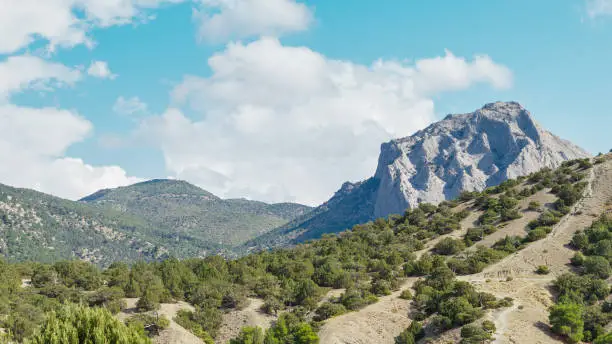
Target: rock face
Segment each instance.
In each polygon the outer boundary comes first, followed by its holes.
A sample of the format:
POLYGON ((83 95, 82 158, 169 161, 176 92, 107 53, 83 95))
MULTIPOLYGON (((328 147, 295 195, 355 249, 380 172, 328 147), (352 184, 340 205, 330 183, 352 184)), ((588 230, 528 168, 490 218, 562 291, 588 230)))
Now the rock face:
POLYGON ((453 199, 463 191, 481 190, 489 186, 496 185, 507 179, 529 174, 545 167, 556 167, 566 160, 589 157, 587 152, 567 141, 560 138, 541 128, 533 119, 530 113, 519 104, 514 102, 498 102, 489 104, 472 113, 448 116, 444 119, 409 137, 395 140, 382 145, 378 166, 375 176, 380 182, 375 203, 374 217, 380 217, 395 213, 402 213, 406 208, 415 206, 421 202, 438 203, 446 199, 453 199))
POLYGON ((342 231, 356 224, 393 214, 399 214, 421 202, 439 203, 444 200, 456 198, 462 191, 481 190, 489 186, 496 185, 507 179, 529 174, 545 167, 555 168, 560 165, 563 161, 590 156, 586 151, 550 133, 539 126, 528 111, 516 102, 499 102, 488 104, 473 113, 450 115, 409 137, 398 139, 382 144, 376 174, 366 181, 354 184, 347 183, 328 201, 306 216, 267 234, 251 243, 251 247, 268 247, 288 244, 319 237, 323 234, 342 231))

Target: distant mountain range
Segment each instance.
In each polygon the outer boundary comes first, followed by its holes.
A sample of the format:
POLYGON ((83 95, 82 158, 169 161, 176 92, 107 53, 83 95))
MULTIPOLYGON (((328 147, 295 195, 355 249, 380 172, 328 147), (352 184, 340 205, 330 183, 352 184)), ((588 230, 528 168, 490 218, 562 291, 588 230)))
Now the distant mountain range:
POLYGON ((528 174, 544 167, 556 167, 566 160, 589 157, 587 152, 541 128, 526 109, 514 102, 499 102, 486 105, 472 113, 449 116, 409 137, 398 139, 382 144, 377 170, 374 176, 362 182, 343 184, 330 200, 316 208, 291 203, 271 204, 241 199, 222 199, 194 185, 179 180, 153 180, 125 187, 101 190, 76 202, 62 199, 30 190, 14 188, 0 184, 0 254, 12 259, 46 261, 69 258, 85 259, 103 265, 117 260, 156 259, 168 256, 193 257, 215 254, 235 255, 257 250, 289 245, 320 237, 327 233, 337 233, 358 224, 403 211, 422 202, 438 203, 443 200, 457 197, 461 191, 481 190, 510 178, 528 174))
POLYGON ((454 199, 463 191, 481 190, 489 186, 497 185, 505 180, 535 172, 544 167, 556 168, 564 161, 591 156, 587 152, 571 143, 552 134, 536 123, 529 112, 516 102, 498 102, 489 104, 471 113, 451 115, 408 137, 398 139, 382 144, 377 168, 374 176, 360 183, 345 183, 331 199, 307 214, 244 245, 243 251, 247 251, 287 245, 317 238, 326 233, 336 233, 361 223, 392 214, 399 214, 421 202, 438 203, 444 200, 454 199))
POLYGON ((195 257, 215 253, 224 253, 233 247, 286 223, 310 211, 310 207, 291 203, 273 204, 239 199, 223 200, 208 192, 186 182, 173 180, 153 180, 121 188, 99 191, 77 202, 62 199, 31 190, 14 188, 0 184, 0 253, 6 257, 16 260, 52 261, 58 259, 79 258, 103 265, 118 260, 133 261, 139 259, 149 260, 162 258, 170 255, 180 257, 195 257))

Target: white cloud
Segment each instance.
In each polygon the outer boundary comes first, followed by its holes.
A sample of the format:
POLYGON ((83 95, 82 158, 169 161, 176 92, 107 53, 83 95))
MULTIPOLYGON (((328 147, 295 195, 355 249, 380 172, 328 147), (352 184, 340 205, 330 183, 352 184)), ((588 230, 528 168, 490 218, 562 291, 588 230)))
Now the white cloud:
POLYGON ((141 138, 161 147, 168 171, 179 178, 189 180, 224 197, 248 197, 270 201, 297 201, 315 205, 325 200, 346 180, 360 180, 373 174, 381 143, 391 138, 409 134, 435 120, 431 97, 441 92, 465 89, 477 83, 485 83, 499 88, 508 87, 513 79, 509 70, 483 55, 468 61, 447 52, 445 56, 417 61, 412 65, 391 61, 378 61, 369 67, 345 61, 332 60, 307 48, 282 46, 277 39, 265 38, 247 45, 239 43, 229 44, 226 50, 208 59, 213 74, 207 78, 188 76, 174 91, 175 106, 162 115, 144 120, 138 132, 141 138), (178 109, 185 103, 201 118, 191 119, 178 109))
POLYGON ((199 34, 202 39, 216 42, 262 35, 272 35, 277 36, 287 33, 306 30, 313 19, 312 11, 305 5, 294 0, 200 0, 202 4, 201 10, 195 12, 195 16, 200 22, 199 34))
POLYGON ((601 16, 612 15, 612 0, 586 0, 586 7, 587 13, 591 18, 595 18, 601 16))
POLYGON ((3 162, 0 166, 0 181, 5 184, 21 187, 26 187, 72 199, 80 198, 101 188, 126 185, 140 180, 129 176, 118 166, 108 166, 96 167, 86 164, 80 159, 65 157, 65 151, 71 145, 84 139, 92 130, 91 123, 74 112, 53 108, 30 108, 11 105, 0 105, 0 158, 3 162))
POLYGON ((108 66, 108 63, 104 61, 92 61, 92 62, 87 70, 88 75, 99 78, 106 79, 114 79, 118 76, 115 74, 113 74, 108 66))
POLYGON ((9 96, 13 93, 28 89, 48 89, 66 84, 71 85, 81 79, 81 73, 62 64, 50 62, 35 56, 24 55, 22 56, 12 56, 1 62, 0 63, 0 103, 7 100, 9 96))
POLYGON ((139 179, 128 177, 122 169, 116 166, 95 167, 84 163, 83 161, 65 156, 67 148, 84 139, 94 130, 91 123, 74 112, 51 107, 43 108, 24 107, 10 104, 11 94, 28 89, 51 89, 64 84, 73 84, 81 78, 81 73, 77 70, 32 56, 14 56, 0 62, 0 128, 0 183, 31 188, 69 198, 78 198, 95 191, 99 188, 126 185, 139 179))
POLYGON ((181 2, 182 0, 43 0, 1 0, 0 8, 0 54, 6 54, 15 52, 26 47, 36 39, 41 38, 49 41, 49 49, 54 50, 57 46, 70 47, 81 44, 92 46, 94 42, 88 35, 92 28, 126 24, 141 19, 147 15, 142 11, 159 7, 164 4, 181 2))
POLYGON ((27 47, 38 38, 48 41, 48 50, 53 51, 58 47, 72 47, 83 44, 91 48, 95 44, 89 33, 96 27, 107 27, 121 25, 148 20, 151 16, 147 11, 166 5, 187 2, 200 4, 195 12, 200 24, 200 36, 206 40, 221 41, 225 39, 264 35, 279 35, 285 33, 305 30, 312 20, 312 13, 305 5, 292 0, 43 0, 0 0, 0 54, 11 54, 27 47))
POLYGON ((454 56, 450 51, 446 50, 445 56, 416 61, 415 68, 418 73, 415 84, 419 91, 426 94, 430 92, 435 93, 442 91, 448 91, 465 89, 474 83, 482 82, 491 84, 494 88, 509 88, 512 84, 512 73, 507 67, 494 63, 489 56, 476 56, 470 63, 463 58, 454 56))
POLYGON ((118 114, 130 116, 134 115, 145 114, 148 112, 148 108, 147 104, 142 101, 137 97, 125 98, 123 96, 119 96, 113 106, 113 111, 118 114))

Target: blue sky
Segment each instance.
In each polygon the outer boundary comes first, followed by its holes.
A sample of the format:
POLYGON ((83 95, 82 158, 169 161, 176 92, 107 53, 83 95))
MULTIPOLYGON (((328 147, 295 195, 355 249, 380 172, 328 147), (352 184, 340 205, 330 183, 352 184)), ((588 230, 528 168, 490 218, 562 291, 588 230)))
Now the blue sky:
POLYGON ((0 17, 0 79, 17 80, 0 85, 0 116, 6 116, 5 138, 0 140, 0 156, 5 155, 8 167, 0 168, 0 182, 37 189, 75 199, 101 187, 111 187, 149 178, 174 177, 188 180, 224 197, 246 197, 271 201, 297 201, 315 204, 328 198, 343 181, 363 179, 374 172, 379 143, 394 137, 405 136, 448 113, 470 112, 491 101, 518 100, 549 130, 595 153, 612 148, 607 132, 612 126, 610 86, 612 71, 612 0, 487 1, 364 1, 344 1, 242 0, 209 0, 51 1, 37 13, 21 9, 23 2, 8 0, 11 10, 0 17), (9 64, 24 56, 39 58, 18 64, 9 64))

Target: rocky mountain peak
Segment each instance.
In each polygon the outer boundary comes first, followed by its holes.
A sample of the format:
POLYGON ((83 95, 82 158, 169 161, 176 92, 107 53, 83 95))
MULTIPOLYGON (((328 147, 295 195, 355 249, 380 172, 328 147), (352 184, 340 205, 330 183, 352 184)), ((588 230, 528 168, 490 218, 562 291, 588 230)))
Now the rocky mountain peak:
POLYGON ((456 198, 462 191, 480 190, 500 183, 508 179, 532 173, 545 167, 556 168, 565 160, 589 157, 587 152, 543 129, 526 109, 517 102, 496 102, 487 104, 471 113, 449 115, 410 136, 393 140, 382 144, 377 168, 374 176, 360 183, 345 183, 333 197, 304 218, 297 220, 269 235, 271 242, 293 241, 298 242, 318 237, 324 233, 337 232, 364 222, 393 214, 401 214, 408 208, 417 206, 421 202, 438 203, 444 200, 456 198))
POLYGON ((526 109, 517 102, 497 102, 488 104, 473 112, 465 114, 450 115, 411 136, 383 143, 375 178, 381 180, 375 207, 375 217, 401 212, 408 207, 414 207, 420 202, 438 203, 443 200, 455 198, 461 191, 481 190, 488 186, 495 185, 509 178, 525 175, 545 167, 556 167, 566 160, 570 159, 588 157, 588 153, 580 148, 555 136, 541 128, 526 109))

